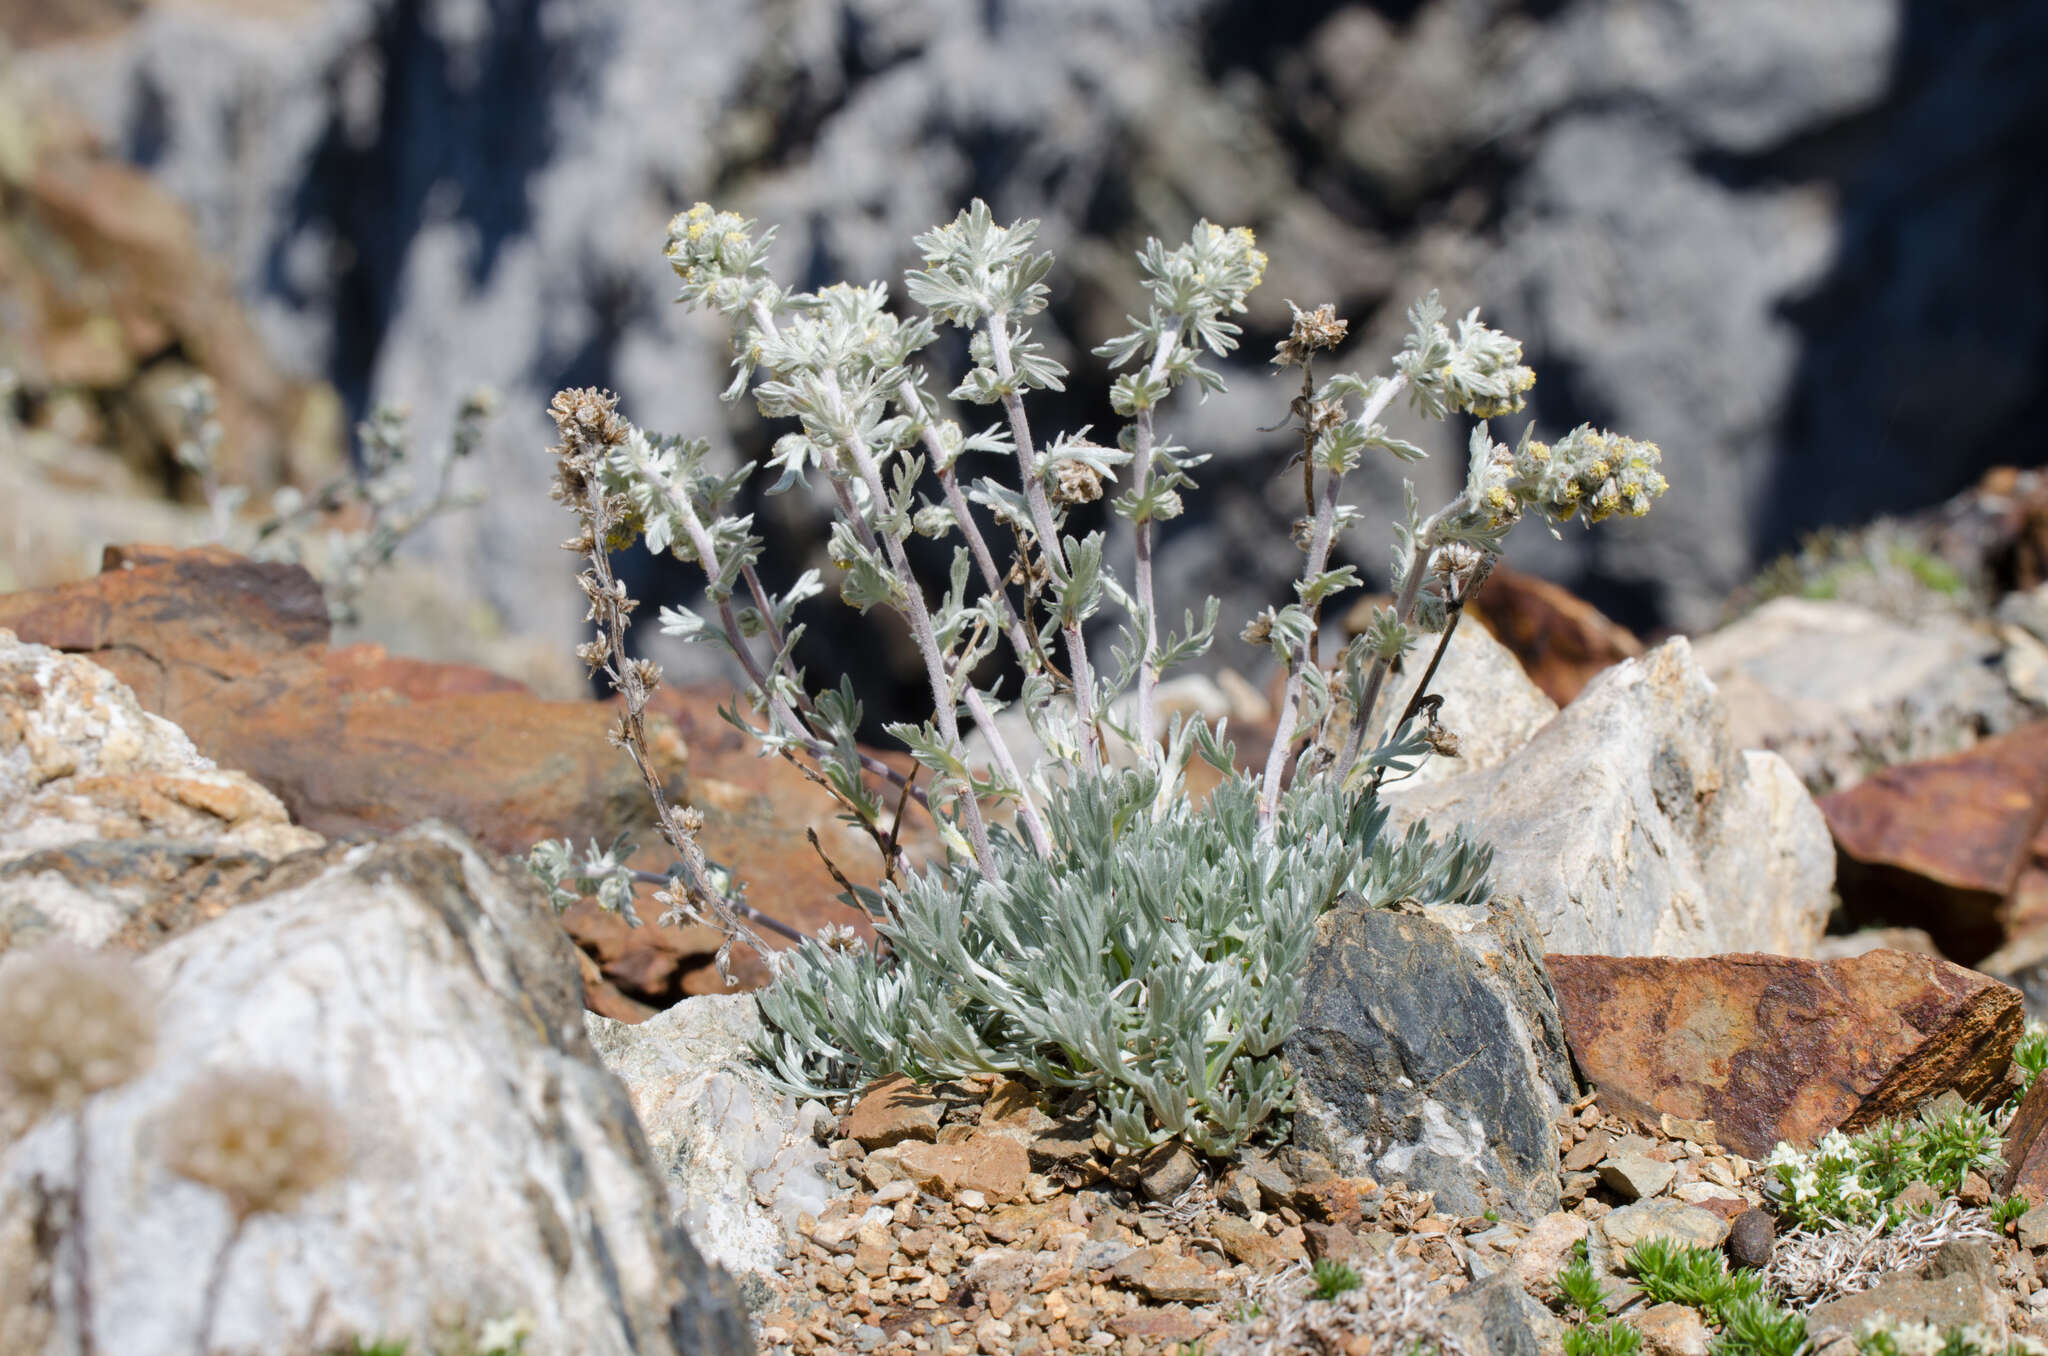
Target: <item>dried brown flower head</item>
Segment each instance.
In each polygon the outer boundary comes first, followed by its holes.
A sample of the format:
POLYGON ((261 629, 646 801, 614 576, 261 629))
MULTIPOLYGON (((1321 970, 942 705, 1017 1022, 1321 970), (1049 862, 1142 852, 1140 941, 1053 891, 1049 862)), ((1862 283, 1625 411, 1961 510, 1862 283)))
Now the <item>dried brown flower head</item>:
POLYGON ((194 1081, 184 1089, 164 1115, 165 1159, 173 1173, 221 1192, 239 1220, 255 1214, 285 1212, 341 1174, 346 1155, 337 1112, 330 1102, 287 1073, 267 1071, 218 1071, 194 1081))
POLYGON ((1343 342, 1348 332, 1348 321, 1338 318, 1332 304, 1325 303, 1306 313, 1289 301, 1293 322, 1289 336, 1278 344, 1272 362, 1277 366, 1303 365, 1314 351, 1333 349, 1343 342))
POLYGON ((12 954, 0 963, 0 1088, 32 1113, 74 1109, 93 1095, 125 1083, 147 1067, 153 1055, 155 1029, 154 1010, 130 962, 120 957, 91 952, 65 942, 12 954))
POLYGON ((1057 464, 1051 502, 1062 507, 1097 501, 1101 497, 1103 488, 1102 476, 1095 468, 1080 460, 1064 460, 1057 464))

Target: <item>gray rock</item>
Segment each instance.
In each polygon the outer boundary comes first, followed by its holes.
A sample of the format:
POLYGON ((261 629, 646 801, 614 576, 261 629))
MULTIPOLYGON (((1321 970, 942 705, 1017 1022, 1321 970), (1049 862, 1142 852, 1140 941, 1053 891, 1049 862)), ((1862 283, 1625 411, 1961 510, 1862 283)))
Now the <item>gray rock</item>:
MULTIPOLYGON (((1463 773, 1495 767, 1521 748, 1558 710, 1556 703, 1530 680, 1518 659, 1482 626, 1465 624, 1456 629, 1429 690, 1444 699, 1439 716, 1440 723, 1457 737, 1460 746, 1456 757, 1432 756, 1399 785, 1418 786, 1443 781, 1463 773)), ((1408 674, 1394 683, 1385 704, 1384 730, 1389 734, 1411 700, 1426 662, 1410 662, 1408 674)))
POLYGON ((1445 1329, 1458 1338, 1469 1356, 1544 1356, 1561 1348, 1563 1326, 1556 1316, 1528 1295, 1510 1274, 1501 1272, 1473 1283, 1446 1302, 1440 1322, 1445 1329))
POLYGON ((747 1043, 763 1034, 757 1007, 751 994, 693 996, 636 1026, 586 1013, 592 1046, 626 1088, 670 1191, 671 1214, 709 1259, 740 1275, 766 1276, 781 1259, 783 1243, 805 1212, 816 1218, 834 1195, 831 1157, 812 1135, 798 1101, 774 1090, 749 1060, 747 1043))
POLYGON ((1923 929, 1911 927, 1872 927, 1845 934, 1824 936, 1816 944, 1813 957, 1818 960, 1827 961, 1851 958, 1879 949, 1898 950, 1913 953, 1937 956, 1941 954, 1932 937, 1923 929))
POLYGON ((1547 950, 1608 955, 1701 955, 1748 951, 1807 956, 1821 935, 1830 909, 1835 853, 1821 813, 1783 760, 1770 752, 1740 749, 1720 698, 1681 637, 1602 673, 1519 751, 1498 766, 1416 788, 1397 784, 1386 793, 1395 826, 1425 819, 1439 833, 1456 824, 1494 847, 1492 888, 1527 911, 1547 950))
POLYGON ((2038 641, 2048 644, 2048 582, 2026 590, 2015 591, 2004 596, 1997 604, 1994 615, 1998 623, 2019 627, 2038 641))
MULTIPOLYGON (((107 670, 85 658, 19 640, 12 631, 0 629, 0 864, 36 853, 104 840, 145 838, 178 841, 225 855, 249 853, 275 859, 324 843, 322 836, 292 824, 278 797, 242 772, 218 768, 175 724, 141 708, 131 690, 107 670)), ((92 947, 106 940, 123 918, 118 905, 79 898, 72 910, 53 886, 43 906, 73 940, 92 947)), ((37 887, 19 884, 11 893, 17 898, 37 887)))
POLYGON ((1943 1245, 1920 1275, 1891 1274, 1861 1293, 1813 1306, 1808 1312, 1808 1336, 1817 1351, 1836 1339, 1857 1337, 1871 1321, 1884 1317, 1897 1324, 1924 1323, 1942 1331, 1963 1326, 1980 1326, 1994 1333, 2005 1331, 2009 1302, 1998 1284, 1995 1263, 1982 1243, 1954 1241, 1943 1245))
POLYGON ((1599 1167, 1601 1181, 1626 1200, 1635 1201, 1659 1195, 1669 1185, 1676 1174, 1675 1165, 1638 1153, 1615 1155, 1599 1167))
POLYGON ((2048 1019, 2048 928, 2033 925, 2011 937, 1993 953, 1977 963, 1974 968, 2021 991, 2029 1018, 2048 1019))
POLYGON ((1730 1222, 1714 1212, 1667 1198, 1644 1201, 1614 1209, 1595 1226, 1594 1233, 1604 1242, 1615 1262, 1624 1261, 1631 1249, 1650 1238, 1665 1238, 1680 1246, 1719 1248, 1730 1233, 1730 1222))
POLYGON ((276 863, 324 844, 322 836, 293 823, 276 795, 240 771, 223 769, 201 754, 178 726, 140 707, 130 689, 107 670, 85 658, 18 641, 12 632, 0 628, 0 952, 60 939, 86 946, 144 950, 246 898, 277 888, 276 863))
POLYGON ((2016 1236, 2020 1246, 2031 1252, 2038 1252, 2048 1248, 2048 1205, 2036 1205, 2026 1211, 2016 1223, 2016 1236))
POLYGON ((1770 749, 1782 754, 1814 794, 1847 788, 1881 766, 1951 753, 2023 722, 2029 713, 1996 666, 2002 647, 1995 636, 1956 618, 1927 617, 1910 626, 1847 603, 1781 597, 1696 643, 1696 661, 1719 690, 1728 712, 1730 735, 1740 747, 1770 749))
MULTIPOLYGON (((492 865, 455 832, 427 824, 385 843, 326 849, 324 869, 297 887, 242 906, 149 954, 139 966, 156 999, 160 1037, 149 1069, 88 1105, 90 1249, 97 1344, 106 1351, 191 1351, 206 1286, 234 1223, 221 1196, 167 1172, 161 1156, 162 1117, 172 1099, 209 1070, 288 1070, 332 1102, 347 1147, 342 1181, 306 1198, 295 1213, 254 1217, 226 1258, 215 1344, 219 1350, 322 1350, 358 1339, 438 1343, 451 1321, 470 1330, 514 1316, 525 1321, 533 1356, 746 1351, 745 1321, 731 1282, 670 1225, 646 1142, 622 1087, 595 1059, 585 1035, 575 954, 531 880, 492 865)), ((72 1188, 73 1125, 52 1116, 0 1152, 0 1238, 18 1238, 50 1195, 72 1188)), ((75 1350, 74 1312, 60 1303, 41 1351, 75 1350)), ((55 1237, 51 1294, 69 1296, 70 1246, 55 1237)))
POLYGON ((1295 1141, 1327 1155, 1341 1172, 1436 1191, 1439 1210, 1475 1216, 1488 1207, 1483 1187, 1497 1188, 1513 1210, 1531 1219, 1555 1208, 1559 1197, 1553 1123, 1575 1089, 1555 1005, 1540 967, 1538 944, 1518 910, 1512 904, 1451 919, 1342 906, 1321 917, 1304 984, 1305 1000, 1297 1028, 1283 1049, 1298 1079, 1295 1141))

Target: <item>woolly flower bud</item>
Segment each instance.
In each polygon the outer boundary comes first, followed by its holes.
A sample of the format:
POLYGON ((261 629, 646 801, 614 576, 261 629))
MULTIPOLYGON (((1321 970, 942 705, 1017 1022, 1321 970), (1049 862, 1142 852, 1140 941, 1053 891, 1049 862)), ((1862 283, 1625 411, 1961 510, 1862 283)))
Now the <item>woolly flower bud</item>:
POLYGON ((817 944, 829 951, 848 953, 859 951, 863 948, 856 931, 848 924, 825 924, 816 935, 817 944))
POLYGON ((0 963, 0 1081, 10 1096, 37 1114, 51 1109, 72 1110, 91 1096, 126 1083, 148 1066, 153 1054, 155 1023, 151 1005, 141 993, 132 965, 122 958, 85 951, 66 942, 13 954, 0 963))
POLYGON ((675 272, 686 285, 707 281, 706 274, 716 277, 745 272, 753 265, 753 222, 734 213, 718 211, 703 201, 670 220, 665 254, 675 272))
POLYGON ((1660 469, 1661 453, 1656 445, 1582 425, 1558 441, 1550 450, 1542 479, 1550 513, 1569 519, 1575 511, 1582 511, 1590 523, 1618 513, 1641 517, 1669 486, 1660 469))
POLYGON ((261 1213, 284 1213, 341 1174, 344 1161, 342 1137, 333 1105, 292 1076, 279 1072, 221 1071, 190 1083, 164 1115, 165 1162, 176 1175, 221 1192, 239 1220, 261 1213))

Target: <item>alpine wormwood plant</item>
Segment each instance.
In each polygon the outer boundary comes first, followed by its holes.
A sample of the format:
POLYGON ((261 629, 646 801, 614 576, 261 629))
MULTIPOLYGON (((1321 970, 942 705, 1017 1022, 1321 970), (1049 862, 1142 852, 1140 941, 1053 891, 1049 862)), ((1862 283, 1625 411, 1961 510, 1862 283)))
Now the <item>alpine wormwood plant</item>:
MULTIPOLYGON (((848 684, 815 685, 794 660, 802 607, 827 587, 815 570, 779 593, 764 586, 751 518, 730 510, 756 466, 723 467, 705 441, 649 435, 593 390, 558 395, 558 497, 575 511, 598 638, 581 652, 627 699, 617 738, 647 767, 639 719, 659 672, 623 649, 627 599, 605 556, 636 539, 703 569, 704 606, 660 612, 663 631, 722 647, 743 674, 747 710, 729 712, 771 752, 799 763, 873 839, 884 863, 879 885, 846 887, 875 920, 885 952, 838 934, 777 955, 778 979, 759 999, 770 1034, 759 1055, 789 1088, 827 1094, 890 1071, 933 1077, 998 1070, 1092 1093, 1110 1137, 1131 1148, 1178 1136, 1209 1153, 1229 1152, 1290 1104, 1277 1050, 1298 1017, 1300 973, 1317 913, 1348 894, 1374 905, 1482 900, 1486 853, 1458 839, 1386 838, 1377 787, 1451 744, 1423 690, 1391 719, 1377 707, 1388 677, 1426 633, 1439 635, 1429 673, 1514 523, 1531 511, 1556 520, 1642 513, 1664 489, 1656 447, 1582 427, 1550 445, 1525 435, 1512 449, 1475 427, 1465 489, 1438 512, 1397 523, 1391 604, 1327 665, 1320 654, 1321 606, 1361 581, 1332 554, 1357 517, 1341 488, 1367 454, 1421 458, 1380 421, 1400 397, 1430 417, 1513 413, 1534 381, 1515 341, 1425 297, 1390 374, 1314 379, 1313 359, 1346 333, 1329 306, 1302 312, 1272 361, 1303 370, 1293 412, 1301 444, 1305 564, 1290 602, 1253 618, 1244 638, 1269 647, 1287 675, 1275 736, 1255 772, 1241 772, 1222 725, 1161 713, 1161 678, 1211 646, 1220 605, 1166 626, 1154 602, 1154 531, 1180 513, 1202 457, 1168 441, 1157 417, 1178 389, 1222 390, 1206 361, 1238 346, 1237 315, 1266 265, 1249 232, 1199 223, 1180 247, 1150 241, 1139 257, 1151 304, 1097 353, 1118 375, 1110 403, 1123 424, 1113 445, 1033 430, 1025 402, 1067 376, 1027 326, 1045 304, 1052 256, 1037 249, 1035 221, 999 225, 981 202, 915 241, 924 263, 904 279, 916 316, 896 313, 883 283, 792 292, 768 268, 773 232, 701 203, 672 222, 667 251, 687 305, 720 313, 731 327, 736 374, 726 394, 790 425, 768 457, 773 494, 817 483, 836 506, 829 547, 843 603, 897 613, 920 659, 932 700, 928 719, 888 726, 915 762, 907 776, 856 743, 863 708, 848 684), (1128 583, 1108 567, 1108 534, 1071 526, 1074 507, 1103 499, 1133 543, 1128 583), (921 357, 947 325, 966 331, 969 366, 940 396, 921 357), (922 871, 903 872, 897 834, 911 812, 930 818, 944 857, 922 871), (936 589, 914 573, 906 546, 913 535, 954 543, 950 572, 936 589), (1201 756, 1226 778, 1199 806, 1186 795, 1185 772, 1201 756), (1036 749, 1020 760, 996 714, 1020 713, 1036 749)), ((661 897, 676 917, 711 920, 750 940, 739 887, 697 848, 692 813, 668 806, 652 774, 648 785, 678 862, 661 897)), ((619 878, 616 852, 577 872, 563 843, 541 865, 558 890, 619 878)))

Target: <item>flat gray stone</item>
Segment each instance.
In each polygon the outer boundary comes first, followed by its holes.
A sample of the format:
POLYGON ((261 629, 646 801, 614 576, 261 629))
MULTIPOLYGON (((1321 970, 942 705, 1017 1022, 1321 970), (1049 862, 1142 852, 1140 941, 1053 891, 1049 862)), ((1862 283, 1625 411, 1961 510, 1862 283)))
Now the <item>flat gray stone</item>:
POLYGON ((1993 665, 2002 646, 1991 632, 1951 617, 1928 617, 1910 625, 1849 603, 1781 597, 1697 642, 1694 652, 1702 669, 1719 689, 1729 715, 1729 731, 1740 747, 1769 749, 1780 753, 1814 794, 1847 788, 1882 766, 1952 753, 2025 721, 2027 709, 1993 665))
POLYGON ((1625 1261, 1630 1249, 1651 1238, 1665 1238, 1678 1245, 1719 1248, 1728 1236, 1730 1222, 1715 1212, 1667 1198, 1644 1201, 1615 1209, 1594 1227, 1612 1250, 1616 1262, 1625 1261))

